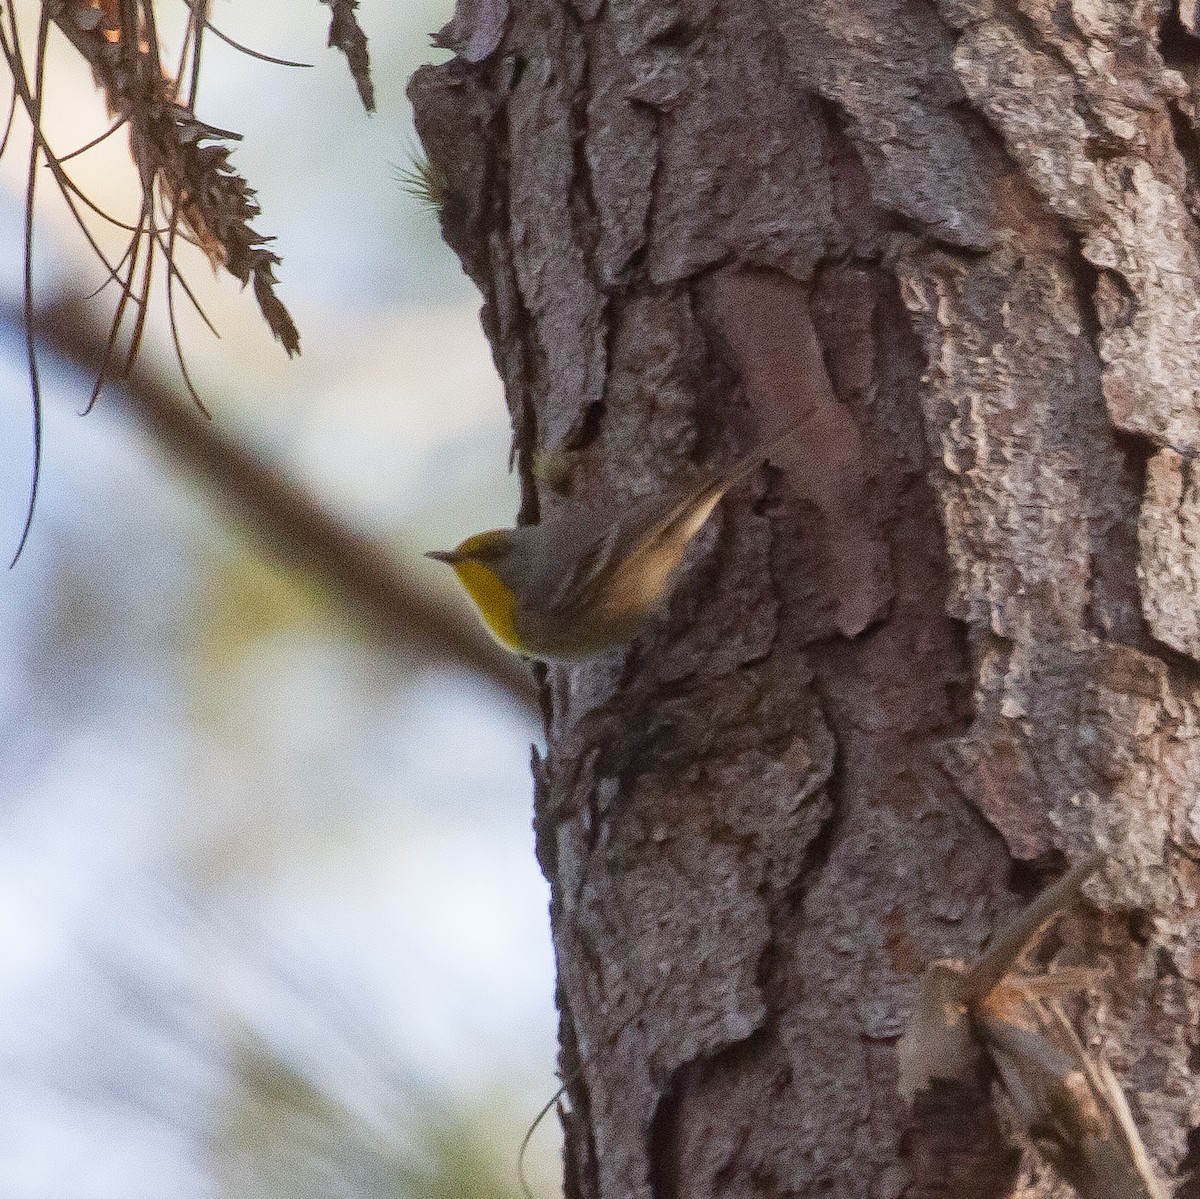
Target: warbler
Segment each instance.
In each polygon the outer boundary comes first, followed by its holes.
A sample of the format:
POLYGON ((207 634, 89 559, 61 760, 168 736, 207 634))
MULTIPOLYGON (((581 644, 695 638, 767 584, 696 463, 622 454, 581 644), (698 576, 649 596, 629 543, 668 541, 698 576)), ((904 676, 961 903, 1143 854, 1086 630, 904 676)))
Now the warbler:
POLYGON ((698 481, 666 486, 658 493, 624 504, 617 511, 577 504, 554 508, 540 524, 476 533, 450 551, 431 551, 425 556, 450 564, 476 606, 486 627, 501 645, 524 656, 547 661, 574 661, 630 641, 669 594, 686 549, 728 489, 762 463, 798 426, 791 425, 761 442, 728 466, 708 472, 698 481))

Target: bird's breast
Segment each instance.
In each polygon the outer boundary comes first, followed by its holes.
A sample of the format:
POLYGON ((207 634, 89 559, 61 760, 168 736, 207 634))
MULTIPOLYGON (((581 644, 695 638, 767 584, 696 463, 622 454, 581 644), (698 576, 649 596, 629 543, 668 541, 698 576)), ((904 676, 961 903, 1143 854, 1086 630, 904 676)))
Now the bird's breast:
POLYGON ((519 652, 524 649, 518 636, 515 624, 515 596, 511 589, 488 567, 476 561, 468 559, 452 565, 460 581, 477 606, 485 625, 494 638, 507 648, 519 652))

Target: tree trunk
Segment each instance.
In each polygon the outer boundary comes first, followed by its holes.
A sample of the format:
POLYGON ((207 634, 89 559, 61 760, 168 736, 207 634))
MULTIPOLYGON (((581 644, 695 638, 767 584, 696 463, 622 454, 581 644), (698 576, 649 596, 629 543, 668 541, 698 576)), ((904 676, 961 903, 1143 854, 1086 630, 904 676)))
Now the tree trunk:
POLYGON ((442 39, 457 55, 410 85, 450 241, 485 297, 484 322, 507 387, 528 520, 563 502, 613 503, 730 456, 758 434, 805 416, 795 452, 731 494, 701 537, 670 607, 629 650, 544 675, 548 755, 535 763, 537 851, 550 883, 558 973, 569 1197, 1048 1195, 1059 1185, 1032 1154, 1021 1175, 985 1101, 959 1104, 925 1137, 897 1096, 896 1043, 930 960, 974 957, 995 927, 1071 861, 1099 848, 1112 859, 1049 945, 1059 960, 1113 965, 1111 978, 1068 1009, 1085 1043, 1112 1064, 1161 1175, 1200 1165, 1198 885, 1200 853, 1200 347, 1196 14, 1145 0, 774 0, 726 6, 711 0, 462 0, 442 39))

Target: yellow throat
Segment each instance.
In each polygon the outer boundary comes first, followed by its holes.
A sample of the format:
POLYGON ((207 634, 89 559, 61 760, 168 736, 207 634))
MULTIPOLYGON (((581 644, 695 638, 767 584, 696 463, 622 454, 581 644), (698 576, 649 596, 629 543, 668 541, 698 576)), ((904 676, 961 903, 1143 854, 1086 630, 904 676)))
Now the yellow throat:
MULTIPOLYGON (((522 652, 523 648, 514 626, 515 595, 496 575, 489 567, 475 560, 468 559, 451 564, 462 585, 475 603, 486 626, 495 639, 511 651, 522 652)), ((460 548, 469 549, 469 540, 460 548)))

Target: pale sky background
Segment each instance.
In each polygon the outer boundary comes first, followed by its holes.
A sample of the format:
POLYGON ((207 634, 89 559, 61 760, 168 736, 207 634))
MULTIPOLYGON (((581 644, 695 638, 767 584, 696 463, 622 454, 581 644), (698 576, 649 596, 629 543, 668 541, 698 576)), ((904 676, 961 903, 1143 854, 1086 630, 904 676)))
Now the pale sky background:
MULTIPOLYGON (((464 1118, 495 1151, 506 1182, 525 1126, 554 1089, 553 974, 544 885, 532 855, 529 718, 470 677, 385 649, 271 563, 106 399, 81 418, 89 381, 47 367, 43 488, 30 541, 18 566, 0 577, 0 1010, 0 1199, 273 1195, 251 1147, 237 1157, 248 1101, 235 1084, 247 1054, 282 1064, 340 1103, 390 1153, 421 1157, 425 1125, 464 1118)), ((232 161, 260 193, 259 230, 278 237, 280 293, 302 329, 303 358, 289 361, 261 324, 252 296, 199 263, 188 269, 223 337, 218 342, 191 320, 183 336, 193 374, 216 422, 294 474, 332 509, 423 570, 416 552, 513 519, 518 493, 506 470, 509 432, 500 387, 477 321, 478 297, 437 235, 435 220, 395 180, 414 143, 404 87, 450 4, 363 0, 358 15, 370 38, 379 113, 364 115, 342 57, 325 46, 329 10, 314 0, 217 0, 213 22, 256 49, 317 64, 295 71, 244 58, 210 38, 197 111, 206 122, 244 134, 232 161)), ((29 399, 20 344, 9 329, 0 338, 0 548, 7 559, 21 528, 29 462, 29 399)), ((43 180, 36 263, 39 293, 99 285, 100 271, 43 180)), ((90 77, 61 40, 53 56, 51 140, 65 152, 106 126, 90 77)), ((0 300, 19 299, 22 145, 0 162, 0 300)), ((70 165, 89 196, 129 216, 127 149, 123 133, 70 165)), ((554 1120, 534 1153, 539 1199, 558 1187, 554 1120)), ((174 379, 161 325, 146 354, 174 379)), ((361 1179, 345 1182, 344 1195, 404 1194, 361 1179)), ((275 1166, 290 1196, 310 1193, 287 1162, 275 1166)), ((275 1149, 289 1136, 260 1127, 275 1149)), ((311 1194, 335 1195, 327 1178, 311 1194)))

